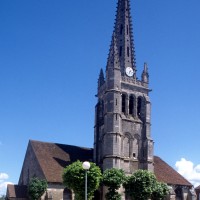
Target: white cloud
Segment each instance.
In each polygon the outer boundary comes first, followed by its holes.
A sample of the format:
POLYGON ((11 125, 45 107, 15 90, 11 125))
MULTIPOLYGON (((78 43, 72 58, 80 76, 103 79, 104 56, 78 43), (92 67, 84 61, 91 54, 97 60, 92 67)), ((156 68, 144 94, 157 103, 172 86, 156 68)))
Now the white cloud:
POLYGON ((193 187, 196 187, 200 185, 200 164, 199 164, 195 166, 194 166, 193 162, 189 161, 184 158, 181 158, 181 160, 176 162, 175 166, 176 166, 178 172, 189 181, 195 186, 193 187))
POLYGON ((6 194, 7 185, 10 184, 14 184, 10 182, 3 182, 1 183, 0 184, 0 198, 1 196, 6 194))
POLYGON ((0 196, 5 195, 6 194, 7 184, 13 184, 11 182, 5 181, 9 178, 8 174, 4 173, 0 173, 0 196))
POLYGON ((8 174, 4 173, 0 173, 0 181, 3 180, 5 180, 9 178, 8 174))

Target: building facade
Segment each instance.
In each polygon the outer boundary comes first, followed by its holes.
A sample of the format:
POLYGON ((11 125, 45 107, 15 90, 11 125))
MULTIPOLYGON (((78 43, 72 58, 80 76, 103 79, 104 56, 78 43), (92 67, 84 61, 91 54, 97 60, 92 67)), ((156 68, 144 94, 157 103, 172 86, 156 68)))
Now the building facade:
POLYGON ((149 97, 150 90, 148 85, 149 80, 148 68, 146 62, 144 65, 144 69, 141 76, 141 80, 137 79, 136 70, 135 54, 130 9, 130 0, 119 0, 118 3, 115 24, 107 62, 105 77, 102 69, 101 69, 98 81, 98 102, 96 106, 95 116, 94 151, 94 159, 98 165, 105 169, 114 167, 124 169, 128 175, 138 169, 145 169, 153 171, 153 141, 151 137, 151 103, 149 97))
MULTIPOLYGON (((8 185, 7 192, 7 200, 24 200, 28 199, 27 186, 31 178, 36 176, 42 179, 46 179, 48 183, 48 189, 41 199, 66 200, 70 200, 74 199, 74 194, 63 185, 62 177, 63 169, 68 165, 78 160, 83 161, 92 161, 97 163, 103 170, 111 168, 123 169, 127 175, 131 174, 138 169, 144 169, 154 172, 158 181, 167 183, 170 188, 170 194, 165 198, 168 200, 197 200, 192 185, 159 157, 154 156, 153 147, 154 143, 151 134, 151 104, 149 96, 149 77, 147 64, 145 63, 140 79, 137 78, 136 70, 137 72, 134 43, 132 28, 132 21, 130 11, 130 0, 118 0, 115 24, 105 72, 101 69, 99 74, 97 96, 98 100, 95 109, 94 144, 94 149, 89 148, 79 147, 64 144, 50 143, 31 140, 28 145, 18 185, 8 185)), ((106 198, 101 190, 95 198, 97 200, 102 200, 106 198)), ((122 199, 126 198, 122 191, 122 199)))

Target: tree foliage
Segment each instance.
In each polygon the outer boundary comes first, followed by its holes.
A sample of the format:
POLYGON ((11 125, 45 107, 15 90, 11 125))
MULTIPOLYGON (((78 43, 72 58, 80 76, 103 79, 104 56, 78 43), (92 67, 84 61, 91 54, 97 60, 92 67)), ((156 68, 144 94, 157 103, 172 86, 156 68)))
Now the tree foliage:
POLYGON ((167 184, 160 182, 156 182, 155 187, 154 185, 154 190, 151 196, 152 200, 161 200, 169 193, 169 189, 167 185, 167 184))
POLYGON ((37 200, 43 195, 47 188, 47 181, 45 180, 40 179, 36 177, 33 177, 30 181, 28 187, 28 193, 31 199, 33 200, 37 200))
POLYGON ((153 173, 146 170, 138 170, 129 177, 127 177, 127 180, 124 185, 125 191, 130 197, 131 199, 136 200, 146 200, 150 198, 154 199, 155 200, 159 200, 163 198, 168 192, 168 190, 167 185, 163 183, 159 183, 156 179, 155 175, 153 173))
POLYGON ((5 200, 6 198, 5 194, 4 196, 3 194, 1 197, 0 195, 0 200, 5 200))
POLYGON ((103 176, 103 184, 108 187, 108 193, 106 195, 106 199, 109 200, 119 200, 121 199, 121 195, 116 191, 120 188, 121 184, 123 184, 125 180, 125 174, 123 170, 119 169, 111 168, 113 169, 108 169, 104 171, 103 176))
MULTIPOLYGON (((75 194, 75 199, 78 200, 83 200, 85 195, 85 171, 82 166, 82 162, 78 161, 77 161, 69 165, 64 169, 63 176, 63 182, 66 187, 73 190, 75 194)), ((93 197, 95 190, 97 190, 100 184, 102 177, 101 171, 100 168, 93 163, 91 161, 90 166, 91 164, 90 168, 87 173, 87 177, 88 187, 87 186, 88 198, 89 200, 93 197)))

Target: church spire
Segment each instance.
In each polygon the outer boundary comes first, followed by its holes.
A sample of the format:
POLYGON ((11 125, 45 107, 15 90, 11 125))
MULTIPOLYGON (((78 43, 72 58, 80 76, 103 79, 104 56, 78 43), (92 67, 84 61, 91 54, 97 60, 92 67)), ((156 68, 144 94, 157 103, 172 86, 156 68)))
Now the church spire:
POLYGON ((115 32, 114 32, 112 36, 112 39, 109 52, 107 63, 107 65, 106 69, 108 69, 110 67, 114 69, 119 69, 119 57, 118 57, 119 55, 117 46, 115 32))
POLYGON ((98 84, 98 88, 100 88, 104 83, 105 82, 104 77, 103 69, 101 68, 99 75, 98 84))
POLYGON ((150 131, 151 123, 150 124, 151 116, 151 104, 149 98, 149 94, 148 81, 149 83, 148 67, 145 63, 141 81, 136 78, 136 67, 131 17, 130 6, 130 0, 118 0, 116 16, 113 34, 108 56, 105 76, 103 75, 103 71, 101 70, 99 78, 98 96, 98 102, 95 107, 94 148, 94 161, 104 170, 111 168, 123 169, 127 175, 132 174, 135 170, 144 169, 153 171, 153 142, 150 131))
POLYGON ((131 67, 132 68, 134 73, 133 77, 137 76, 136 75, 136 61, 135 56, 134 45, 132 29, 132 24, 130 10, 130 0, 118 0, 116 16, 115 24, 114 29, 114 34, 116 38, 116 42, 118 50, 119 60, 119 61, 122 74, 123 76, 127 67, 131 67))
POLYGON ((148 84, 149 82, 149 78, 148 67, 147 63, 144 63, 144 68, 142 74, 142 80, 143 82, 148 84))

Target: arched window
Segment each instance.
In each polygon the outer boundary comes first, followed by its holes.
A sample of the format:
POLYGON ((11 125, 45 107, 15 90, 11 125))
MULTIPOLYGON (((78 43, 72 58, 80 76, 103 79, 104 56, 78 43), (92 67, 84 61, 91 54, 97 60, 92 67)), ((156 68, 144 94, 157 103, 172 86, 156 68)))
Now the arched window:
POLYGON ((129 113, 131 116, 134 112, 134 98, 135 97, 131 96, 129 98, 129 113))
POLYGON ((70 190, 66 188, 65 188, 63 192, 63 200, 72 200, 72 194, 71 190, 70 190))
POLYGON ((183 195, 182 188, 183 187, 179 186, 175 189, 176 196, 176 200, 183 200, 183 195))
POLYGON ((126 95, 124 94, 122 94, 122 113, 125 113, 126 109, 126 95))

